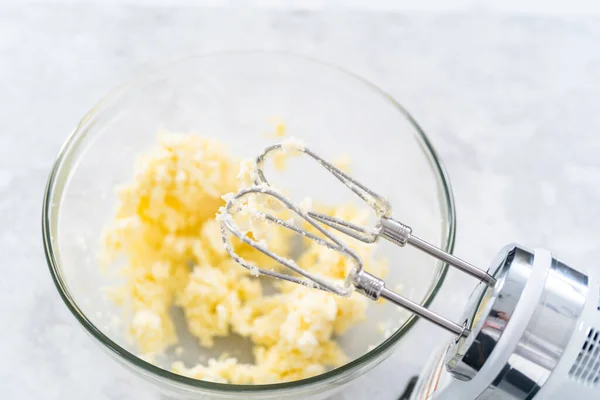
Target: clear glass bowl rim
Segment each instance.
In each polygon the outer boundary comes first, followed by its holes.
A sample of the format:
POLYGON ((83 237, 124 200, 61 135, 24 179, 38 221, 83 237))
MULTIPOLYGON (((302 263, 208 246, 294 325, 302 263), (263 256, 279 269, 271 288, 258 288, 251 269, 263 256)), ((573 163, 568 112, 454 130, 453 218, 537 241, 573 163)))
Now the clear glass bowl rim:
MULTIPOLYGON (((150 70, 109 93, 83 117, 61 148, 51 170, 45 189, 42 213, 42 232, 45 255, 53 281, 65 305, 84 328, 90 334, 108 349, 132 365, 169 381, 197 389, 219 393, 248 392, 255 394, 262 392, 289 389, 296 389, 335 380, 371 361, 383 355, 401 339, 417 321, 418 317, 411 315, 403 325, 387 339, 370 351, 342 366, 316 376, 300 380, 282 383, 253 385, 240 385, 209 382, 183 376, 156 366, 131 353, 109 338, 88 319, 69 292, 56 257, 52 235, 54 225, 53 216, 59 209, 54 207, 55 193, 60 182, 59 194, 62 195, 62 182, 56 179, 60 177, 68 177, 71 170, 67 169, 63 171, 66 161, 86 136, 88 128, 93 125, 97 115, 129 89, 133 89, 154 74, 171 66, 200 58, 230 55, 258 55, 262 54, 294 58, 306 62, 314 63, 326 68, 334 69, 368 87, 381 96, 401 113, 414 128, 423 150, 437 174, 438 185, 442 188, 445 206, 443 210, 446 226, 446 236, 442 248, 451 253, 455 245, 456 217, 455 204, 451 184, 446 170, 431 142, 411 114, 389 94, 374 84, 342 67, 305 56, 286 52, 268 51, 232 51, 230 52, 213 52, 184 58, 150 70)), ((448 265, 443 263, 421 304, 426 307, 430 305, 441 288, 448 270, 448 265)))

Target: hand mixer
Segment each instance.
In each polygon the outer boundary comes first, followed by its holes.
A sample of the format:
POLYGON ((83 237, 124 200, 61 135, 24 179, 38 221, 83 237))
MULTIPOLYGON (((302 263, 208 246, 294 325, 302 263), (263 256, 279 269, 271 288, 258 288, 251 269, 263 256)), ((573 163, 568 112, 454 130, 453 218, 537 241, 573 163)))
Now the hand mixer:
POLYGON ((268 147, 257 157, 254 178, 255 186, 241 190, 229 200, 220 219, 225 247, 234 260, 256 275, 262 274, 342 295, 349 295, 353 288, 373 300, 383 298, 453 333, 452 340, 435 351, 406 399, 466 400, 471 399, 600 399, 600 283, 597 277, 571 268, 544 249, 531 250, 516 244, 504 246, 486 272, 438 248, 412 234, 412 229, 393 218, 390 205, 386 200, 304 146, 297 146, 296 150, 314 159, 375 210, 379 222, 373 227, 362 227, 344 220, 299 207, 270 186, 263 172, 265 158, 277 151, 285 151, 288 145, 279 144, 268 147), (363 270, 361 258, 325 227, 369 244, 383 238, 401 246, 410 245, 476 278, 479 282, 472 293, 459 323, 450 320, 386 288, 383 280, 363 270), (317 230, 316 234, 266 212, 255 211, 262 220, 278 224, 350 258, 354 265, 345 282, 332 282, 300 268, 294 261, 273 253, 262 243, 254 240, 241 231, 232 217, 239 208, 239 200, 254 193, 274 198, 317 230), (293 275, 260 268, 237 255, 229 242, 230 233, 297 274, 293 275))

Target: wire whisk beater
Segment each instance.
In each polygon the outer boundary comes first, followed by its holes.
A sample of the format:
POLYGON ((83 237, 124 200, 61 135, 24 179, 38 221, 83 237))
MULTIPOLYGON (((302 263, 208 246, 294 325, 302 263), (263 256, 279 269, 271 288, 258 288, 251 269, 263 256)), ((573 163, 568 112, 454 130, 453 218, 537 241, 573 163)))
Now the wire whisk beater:
POLYGON ((254 161, 252 174, 254 182, 254 186, 243 189, 228 199, 227 203, 218 217, 222 227, 222 235, 226 250, 235 261, 255 275, 264 275, 344 296, 348 296, 355 290, 373 300, 383 298, 420 316, 461 337, 469 336, 469 330, 463 325, 458 324, 438 314, 387 288, 384 281, 364 270, 362 260, 336 233, 367 243, 374 243, 383 238, 401 247, 408 244, 466 273, 492 287, 496 283, 495 279, 484 271, 467 262, 444 251, 414 235, 410 227, 394 219, 391 205, 387 200, 298 142, 283 142, 266 148, 254 161), (360 226, 347 220, 310 210, 303 209, 271 186, 264 173, 264 165, 267 158, 278 151, 289 151, 290 148, 300 154, 310 157, 323 167, 375 211, 377 222, 373 227, 360 226), (294 232, 331 250, 339 253, 350 260, 352 267, 343 282, 335 282, 301 268, 296 261, 275 253, 265 244, 248 236, 236 223, 235 214, 243 210, 248 211, 256 218, 294 232), (294 275, 270 269, 261 268, 237 254, 230 242, 231 235, 268 256, 294 275), (279 203, 283 208, 292 212, 297 219, 285 220, 268 211, 249 209, 244 203, 250 196, 265 196, 279 203), (314 229, 314 233, 302 227, 296 220, 302 221, 314 229))

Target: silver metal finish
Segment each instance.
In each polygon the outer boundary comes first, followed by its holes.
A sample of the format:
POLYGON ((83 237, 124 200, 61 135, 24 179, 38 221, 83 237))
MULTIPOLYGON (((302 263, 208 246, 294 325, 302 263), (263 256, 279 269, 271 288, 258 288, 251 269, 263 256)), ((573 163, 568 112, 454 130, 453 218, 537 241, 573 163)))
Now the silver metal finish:
POLYGON ((362 261, 354 252, 326 230, 306 212, 297 207, 286 198, 273 189, 266 187, 253 187, 242 190, 229 199, 222 213, 218 218, 221 223, 222 238, 226 249, 230 256, 238 263, 249 270, 255 275, 264 275, 345 296, 352 293, 352 286, 360 293, 373 300, 384 298, 453 333, 460 337, 468 336, 469 330, 386 288, 383 280, 364 271, 362 261), (278 200, 287 208, 293 211, 319 231, 324 236, 321 237, 302 229, 289 221, 285 221, 273 215, 256 210, 247 210, 254 213, 255 217, 263 221, 280 225, 343 255, 352 258, 355 265, 354 271, 347 279, 345 285, 329 281, 306 271, 299 267, 295 261, 281 256, 269 250, 267 246, 254 240, 241 231, 235 221, 235 215, 243 209, 239 204, 246 197, 251 195, 264 196, 269 196, 278 200), (230 242, 231 235, 248 244, 300 276, 295 276, 278 272, 270 269, 261 268, 246 260, 235 252, 234 248, 230 242))
POLYGON ((483 282, 489 286, 493 286, 497 280, 486 272, 463 260, 451 254, 445 252, 425 241, 415 236, 408 236, 407 243, 442 261, 483 282))
POLYGON ((281 256, 269 250, 267 246, 254 240, 243 232, 236 223, 234 216, 243 209, 239 203, 245 198, 252 195, 263 196, 269 196, 277 200, 307 222, 324 236, 321 237, 302 229, 295 224, 283 220, 273 215, 256 210, 247 209, 258 220, 277 224, 316 242, 351 259, 355 266, 354 273, 360 273, 363 267, 362 261, 354 252, 312 219, 308 214, 295 205, 287 198, 271 188, 265 187, 252 187, 242 190, 229 199, 223 211, 217 217, 221 224, 221 232, 224 246, 229 255, 239 264, 249 270, 255 275, 265 275, 310 287, 334 293, 341 296, 349 296, 352 292, 352 286, 348 281, 344 286, 326 280, 319 276, 310 273, 299 267, 295 261, 281 256), (230 241, 231 234, 271 258, 279 264, 300 275, 306 279, 272 270, 262 268, 244 259, 236 253, 230 241))
POLYGON ((220 216, 223 240, 226 249, 233 259, 256 275, 261 274, 328 291, 343 296, 349 295, 353 287, 362 294, 373 300, 384 298, 453 333, 459 338, 469 337, 469 329, 433 312, 386 288, 384 283, 381 279, 363 271, 362 260, 346 245, 321 225, 326 225, 342 233, 367 243, 372 243, 383 237, 400 246, 409 244, 475 277, 487 285, 494 286, 495 279, 483 271, 468 263, 441 250, 412 234, 412 229, 391 217, 391 207, 388 201, 305 147, 295 149, 313 158, 373 209, 379 218, 379 223, 373 228, 362 227, 347 221, 312 211, 303 211, 288 199, 270 187, 263 171, 263 164, 272 152, 286 150, 281 143, 267 148, 255 161, 256 168, 253 172, 255 186, 241 191, 229 199, 224 211, 220 216), (250 210, 259 220, 279 225, 351 258, 355 266, 343 286, 336 282, 331 282, 315 274, 304 270, 294 261, 273 253, 268 247, 254 240, 241 231, 235 222, 234 215, 242 209, 239 203, 246 197, 251 195, 262 196, 270 196, 278 201, 317 230, 322 236, 316 235, 303 229, 294 223, 257 210, 250 210), (238 255, 229 241, 231 234, 274 260, 300 276, 285 274, 273 270, 261 268, 249 262, 238 255))
POLYGON ((375 243, 380 237, 389 241, 402 247, 408 244, 450 265, 491 286, 495 285, 495 279, 485 271, 451 254, 447 253, 422 239, 412 235, 412 229, 408 226, 390 217, 381 217, 378 225, 374 228, 370 230, 340 219, 314 212, 309 212, 310 216, 324 224, 329 226, 343 233, 366 243, 375 243))
MULTIPOLYGON (((587 294, 587 276, 572 269, 556 259, 552 259, 549 273, 531 318, 528 322, 522 335, 511 351, 507 364, 477 399, 531 399, 544 384, 558 363, 573 333, 578 319, 582 312, 587 294)), ((482 284, 475 292, 465 313, 467 325, 473 331, 469 337, 460 339, 449 346, 446 356, 446 364, 448 371, 458 379, 471 380, 485 364, 490 357, 510 321, 532 269, 534 255, 530 251, 518 246, 506 247, 501 253, 499 264, 494 267, 497 284, 495 288, 489 288, 482 284)))
POLYGON ((444 317, 437 314, 426 308, 421 306, 416 303, 385 288, 381 291, 381 297, 392 302, 397 305, 402 307, 443 328, 459 337, 469 337, 470 332, 464 325, 460 325, 444 317))
MULTIPOLYGON (((417 248, 438 259, 470 275, 491 286, 495 285, 495 279, 486 272, 463 260, 448 253, 413 235, 410 227, 392 218, 391 219, 392 209, 388 201, 382 196, 374 192, 306 147, 296 149, 314 159, 359 197, 370 207, 374 210, 379 219, 378 223, 375 227, 369 228, 362 227, 344 220, 313 211, 309 212, 310 217, 349 236, 366 243, 373 243, 382 237, 402 247, 407 244, 417 248)), ((270 185, 263 172, 264 161, 272 154, 283 149, 282 145, 278 144, 266 148, 256 159, 255 185, 270 185)))
POLYGON ((412 236, 412 229, 408 226, 396 220, 391 218, 384 217, 380 219, 379 225, 380 227, 378 235, 400 246, 404 246, 408 243, 412 236))
POLYGON ((530 274, 533 257, 529 252, 517 247, 503 249, 491 269, 497 282, 493 288, 481 283, 475 289, 470 298, 462 318, 472 333, 469 338, 461 339, 450 345, 446 354, 446 364, 448 371, 461 380, 469 380, 476 375, 494 349, 496 344, 500 339, 504 330, 506 322, 511 317, 518 302, 524 286, 530 274))
POLYGON ((397 305, 410 311, 458 336, 468 336, 470 332, 466 328, 444 317, 439 315, 424 307, 386 288, 384 281, 364 271, 362 271, 354 276, 354 282, 356 290, 373 300, 383 298, 397 305))
POLYGON ((368 298, 372 300, 378 300, 385 288, 385 284, 383 280, 365 271, 362 271, 354 275, 354 284, 357 290, 368 298))
POLYGON ((573 333, 577 321, 583 310, 587 289, 587 277, 553 258, 551 269, 545 284, 543 293, 521 339, 518 343, 501 373, 479 398, 484 399, 497 397, 500 392, 515 399, 526 399, 531 397, 543 386, 558 363, 573 333))
MULTIPOLYGON (((305 147, 298 147, 295 149, 309 156, 315 160, 345 185, 353 192, 373 208, 379 216, 389 216, 391 208, 390 204, 384 197, 377 194, 338 168, 305 147)), ((258 186, 269 185, 263 171, 263 166, 266 159, 272 154, 277 151, 281 151, 285 150, 282 144, 278 144, 267 147, 256 159, 256 174, 255 184, 258 186)), ((347 221, 338 220, 343 224, 347 221)))

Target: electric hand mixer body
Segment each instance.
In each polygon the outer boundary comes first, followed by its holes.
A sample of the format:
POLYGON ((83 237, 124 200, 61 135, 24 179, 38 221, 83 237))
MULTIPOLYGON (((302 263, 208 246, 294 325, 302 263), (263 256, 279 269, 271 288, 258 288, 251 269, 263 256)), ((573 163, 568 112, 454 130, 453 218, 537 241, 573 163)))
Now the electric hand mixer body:
POLYGON ((414 236, 411 228, 393 219, 387 201, 305 147, 299 145, 296 150, 313 158, 374 209, 380 221, 374 228, 366 228, 316 212, 303 210, 269 186, 261 167, 269 154, 286 149, 285 145, 275 145, 268 148, 256 159, 255 186, 242 190, 230 199, 220 217, 225 247, 234 260, 256 274, 262 274, 342 295, 348 295, 354 289, 374 300, 382 297, 455 334, 453 339, 432 354, 409 398, 413 400, 526 399, 600 399, 600 282, 597 277, 574 269, 556 259, 546 250, 530 250, 518 245, 509 245, 502 249, 488 271, 484 271, 414 236), (361 241, 371 243, 384 238, 400 246, 411 245, 480 280, 471 296, 459 324, 429 310, 386 288, 384 281, 364 271, 359 257, 323 225, 361 241), (271 196, 311 225, 320 235, 315 234, 265 212, 256 211, 260 219, 279 224, 352 259, 356 266, 344 285, 332 283, 303 270, 293 261, 273 253, 263 244, 253 240, 239 229, 232 218, 242 198, 253 194, 271 196), (229 244, 230 233, 298 274, 294 276, 258 267, 240 257, 229 244))
POLYGON ((457 399, 600 399, 600 285, 597 278, 575 270, 556 259, 546 250, 537 249, 532 251, 517 245, 510 245, 503 249, 489 271, 497 281, 492 287, 482 283, 473 291, 464 314, 465 327, 471 331, 467 337, 459 337, 434 353, 421 375, 411 399, 457 399))

